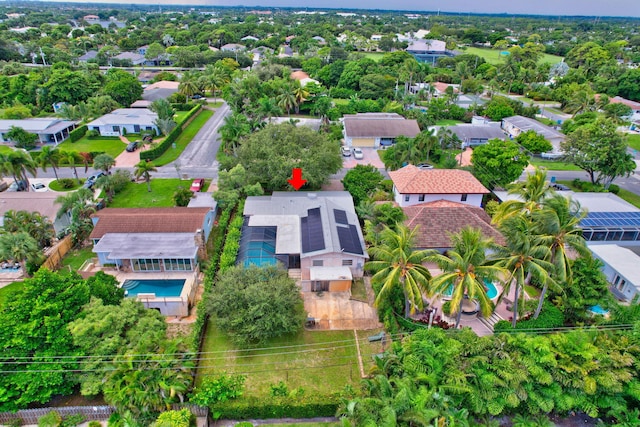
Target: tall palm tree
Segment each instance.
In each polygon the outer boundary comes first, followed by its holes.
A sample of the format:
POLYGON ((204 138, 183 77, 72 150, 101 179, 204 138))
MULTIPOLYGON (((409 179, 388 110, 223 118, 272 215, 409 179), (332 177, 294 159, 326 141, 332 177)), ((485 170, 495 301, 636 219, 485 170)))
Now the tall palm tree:
POLYGON ((53 170, 57 181, 58 179, 57 169, 61 157, 58 149, 47 146, 43 146, 38 156, 38 161, 41 168, 46 172, 46 168, 50 165, 53 170))
POLYGON ((310 94, 301 84, 299 80, 295 80, 293 84, 292 92, 295 98, 295 108, 296 114, 298 114, 300 105, 309 98, 310 94))
POLYGON ((284 85, 279 89, 279 94, 276 99, 279 107, 286 111, 288 116, 290 116, 290 111, 297 106, 297 100, 296 95, 293 88, 289 85, 284 85))
POLYGON ((196 94, 199 90, 196 79, 195 75, 189 73, 185 73, 182 80, 179 84, 178 91, 182 94, 189 98, 196 94))
POLYGON ((238 113, 234 113, 225 117, 224 123, 219 130, 221 138, 224 144, 224 151, 228 154, 234 154, 239 144, 240 138, 250 132, 250 126, 245 115, 238 113))
POLYGON ((220 67, 209 65, 206 68, 205 73, 207 80, 207 87, 212 93, 215 102, 216 96, 218 90, 222 89, 222 87, 230 81, 225 70, 220 67))
POLYGON ((547 174, 545 170, 537 168, 533 173, 528 174, 525 181, 512 184, 509 188, 507 193, 515 195, 519 198, 512 200, 508 200, 501 204, 493 218, 493 223, 499 223, 508 217, 516 214, 523 213, 529 215, 541 208, 545 199, 554 194, 554 191, 549 185, 547 181, 547 174))
MULTIPOLYGON (((66 151, 60 150, 59 154, 60 160, 66 162, 72 170, 75 177, 79 184, 80 181, 75 164, 76 164, 76 151, 66 151)), ((88 162, 85 165, 85 173, 88 168, 88 162)), ((90 156, 90 153, 79 153, 82 154, 86 154, 90 156)))
MULTIPOLYGON (((571 199, 559 194, 545 200, 543 209, 534 212, 533 216, 534 232, 540 235, 541 244, 550 247, 549 261, 555 266, 554 275, 559 283, 570 283, 572 279, 571 263, 566 249, 570 248, 582 256, 586 256, 589 252, 579 224, 586 214, 579 204, 571 199)), ((543 286, 538 305, 533 318, 538 318, 550 282, 546 281, 543 286)))
POLYGON ((259 106, 258 110, 258 114, 259 114, 261 118, 266 118, 269 123, 272 117, 276 116, 282 112, 280 108, 275 100, 266 96, 262 96, 258 101, 259 106))
POLYGON ((440 296, 448 292, 449 288, 454 287, 451 296, 451 306, 456 316, 456 329, 459 325, 461 317, 463 303, 465 299, 475 299, 479 302, 482 314, 487 317, 493 312, 493 305, 486 292, 484 280, 495 280, 500 274, 505 274, 505 270, 499 266, 490 264, 486 256, 487 250, 494 246, 491 240, 483 237, 481 230, 467 227, 456 234, 452 235, 453 249, 449 250, 446 255, 438 254, 430 255, 428 259, 437 263, 443 273, 431 280, 429 284, 429 293, 440 296))
POLYGON ((396 230, 385 227, 381 234, 381 244, 370 249, 373 260, 366 263, 365 268, 376 273, 372 276, 372 281, 383 284, 373 304, 378 307, 382 301, 386 299, 394 288, 399 287, 403 290, 405 302, 405 318, 415 312, 416 308, 423 309, 423 293, 431 277, 429 271, 423 264, 433 252, 428 250, 415 250, 416 229, 410 230, 405 225, 397 225, 396 230))
POLYGON ((147 184, 148 192, 152 192, 150 183, 151 179, 151 172, 156 172, 157 170, 155 166, 152 162, 142 160, 137 164, 135 166, 134 174, 136 178, 144 177, 147 184))
POLYGON ((37 167, 35 162, 28 153, 22 150, 15 150, 6 155, 3 160, 3 169, 10 173, 16 182, 22 180, 26 182, 27 191, 29 191, 29 182, 27 174, 28 173, 35 177, 37 173, 37 167))
POLYGON ((90 232, 92 228, 92 224, 90 216, 95 210, 93 203, 89 203, 93 200, 93 192, 85 187, 69 193, 56 198, 55 203, 60 205, 56 218, 60 218, 69 213, 71 218, 71 223, 69 227, 75 243, 83 242, 90 232))
POLYGON ((554 265, 548 261, 550 254, 550 248, 542 243, 540 236, 536 235, 529 219, 522 215, 516 215, 505 219, 500 225, 500 229, 506 240, 506 245, 495 247, 495 257, 499 266, 506 269, 509 273, 503 291, 499 298, 499 302, 514 288, 513 315, 512 324, 515 328, 517 321, 519 300, 526 284, 533 278, 539 283, 543 285, 553 280, 549 273, 554 270, 554 265))
POLYGON ((105 174, 109 174, 110 169, 115 166, 116 162, 114 158, 108 154, 99 154, 94 158, 93 165, 94 169, 102 170, 105 174))

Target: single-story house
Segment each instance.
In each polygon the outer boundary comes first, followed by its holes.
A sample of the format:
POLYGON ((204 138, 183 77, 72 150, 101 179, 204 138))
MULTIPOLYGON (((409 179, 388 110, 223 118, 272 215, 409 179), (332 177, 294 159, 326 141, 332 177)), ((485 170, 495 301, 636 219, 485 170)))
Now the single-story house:
POLYGON ((113 57, 113 59, 121 61, 130 61, 133 66, 142 65, 146 62, 145 56, 138 53, 132 52, 123 52, 113 57))
POLYGON ((484 236, 492 239, 499 244, 504 244, 504 238, 500 232, 491 225, 491 218, 482 208, 463 203, 444 200, 438 200, 404 207, 403 210, 407 218, 404 222, 406 226, 412 229, 418 226, 416 237, 415 246, 420 249, 433 249, 443 252, 452 248, 451 235, 459 232, 464 228, 468 226, 481 230, 484 236))
POLYGON ((148 101, 154 101, 158 99, 166 99, 174 93, 178 92, 180 83, 176 81, 166 81, 162 80, 164 81, 159 81, 148 86, 143 90, 142 99, 148 101))
POLYGON ((98 51, 94 50, 90 50, 76 59, 79 62, 88 62, 97 59, 98 51))
POLYGON ((53 225, 56 234, 63 232, 70 224, 71 217, 68 213, 57 219, 57 213, 60 208, 59 204, 55 202, 59 194, 54 192, 5 192, 0 193, 0 225, 3 225, 4 217, 5 213, 9 211, 18 211, 37 212, 48 219, 53 225))
POLYGON ((326 39, 320 36, 315 36, 311 38, 317 41, 319 45, 325 45, 327 44, 326 39))
POLYGON ((466 124, 461 124, 440 128, 439 132, 446 130, 450 131, 460 139, 462 148, 473 147, 485 144, 492 139, 499 139, 504 140, 507 138, 499 123, 494 124, 496 125, 484 124, 480 125, 466 124))
POLYGON ((259 41, 260 39, 254 36, 249 35, 244 37, 243 37, 239 40, 244 41, 259 41))
POLYGON ((608 281, 611 285, 609 289, 617 299, 626 302, 630 302, 637 301, 640 290, 640 269, 637 268, 640 263, 640 257, 636 251, 638 248, 627 248, 614 244, 606 244, 604 245, 589 245, 589 248, 594 256, 602 261, 604 265, 603 271, 608 281))
POLYGON ((565 139, 565 135, 557 130, 534 119, 517 115, 505 118, 502 121, 501 127, 511 138, 515 138, 522 133, 531 130, 542 136, 552 144, 553 148, 552 153, 562 154, 562 151, 560 145, 565 139))
POLYGON ((433 64, 435 64, 440 57, 453 57, 455 54, 451 51, 446 49, 446 44, 444 41, 436 40, 426 40, 422 39, 420 40, 411 40, 406 50, 406 51, 414 56, 417 61, 422 62, 427 62, 433 64))
POLYGON ((396 138, 400 136, 405 136, 410 138, 414 138, 420 133, 420 129, 416 120, 409 120, 396 113, 359 113, 351 115, 344 115, 343 119, 345 144, 350 147, 373 147, 377 148, 381 147, 389 146, 394 143, 396 138))
POLYGON ((38 141, 42 144, 52 143, 57 145, 67 139, 71 131, 76 128, 77 121, 63 120, 59 118, 48 117, 50 118, 7 119, 0 121, 0 142, 6 143, 10 142, 6 135, 12 127, 18 127, 23 129, 28 132, 38 135, 38 141))
POLYGON ((409 89, 411 93, 416 94, 423 90, 428 92, 431 91, 432 96, 436 98, 442 97, 446 95, 447 88, 452 87, 454 94, 458 94, 460 85, 441 82, 434 82, 432 83, 417 83, 411 86, 409 89))
POLYGON ((631 114, 627 118, 631 121, 635 121, 640 120, 640 102, 638 102, 626 99, 619 96, 616 96, 610 99, 610 103, 615 104, 622 104, 627 106, 631 108, 631 114))
POLYGON ((246 50, 246 46, 239 44, 234 43, 231 43, 221 46, 220 50, 224 52, 238 52, 246 50))
POLYGON ((290 74, 290 78, 294 80, 298 80, 299 81, 301 86, 303 87, 310 83, 314 83, 320 85, 320 81, 310 78, 310 76, 305 72, 300 70, 298 71, 294 71, 290 74))
POLYGON ((140 55, 145 56, 149 45, 144 45, 137 48, 137 53, 140 55))
POLYGON ((290 270, 299 270, 302 291, 326 291, 343 292, 350 291, 352 279, 362 277, 364 264, 368 258, 364 239, 350 194, 345 191, 328 191, 324 192, 275 192, 270 196, 247 197, 243 213, 245 217, 237 263, 245 265, 270 265, 279 264, 290 270))
MULTIPOLYGON (((612 193, 599 193, 564 191, 560 191, 556 193, 571 198, 587 211, 587 215, 580 223, 585 240, 591 245, 619 243, 628 246, 640 246, 640 210, 634 206, 612 193)), ((517 199, 517 196, 499 190, 493 193, 502 201, 517 199)))
POLYGON ((433 169, 423 170, 411 164, 395 171, 390 171, 389 175, 393 183, 394 200, 401 208, 422 203, 444 200, 463 203, 469 205, 480 207, 483 195, 490 193, 470 172, 458 169, 433 169))
POLYGON ((209 207, 175 207, 171 208, 107 208, 99 211, 92 215, 93 228, 90 237, 94 245, 93 251, 97 254, 100 265, 115 264, 119 268, 130 269, 135 272, 192 271, 196 270, 198 260, 206 257, 206 244, 213 226, 216 210, 209 207))
POLYGON ((146 108, 128 108, 124 109, 117 109, 99 118, 88 123, 86 127, 90 130, 98 130, 101 136, 117 136, 124 135, 128 133, 139 133, 143 131, 153 131, 159 134, 159 130, 155 122, 157 119, 157 114, 146 108))

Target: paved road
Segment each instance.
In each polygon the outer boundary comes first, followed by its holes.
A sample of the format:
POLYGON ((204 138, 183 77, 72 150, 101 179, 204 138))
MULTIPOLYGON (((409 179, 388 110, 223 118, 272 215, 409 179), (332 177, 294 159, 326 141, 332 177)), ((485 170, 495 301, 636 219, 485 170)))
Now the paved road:
MULTIPOLYGON (((620 177, 613 181, 614 183, 624 189, 640 195, 640 170, 637 169, 635 174, 628 177, 620 177)), ((589 181, 589 177, 586 172, 580 171, 547 171, 547 177, 556 177, 556 180, 566 180, 570 181, 577 178, 584 180, 589 181)), ((526 172, 521 176, 521 180, 524 179, 526 172)))

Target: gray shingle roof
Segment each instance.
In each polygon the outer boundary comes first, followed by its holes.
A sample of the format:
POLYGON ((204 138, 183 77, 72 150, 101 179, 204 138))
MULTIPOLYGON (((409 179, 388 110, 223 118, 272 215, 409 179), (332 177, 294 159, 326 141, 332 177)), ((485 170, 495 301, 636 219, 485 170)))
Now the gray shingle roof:
POLYGON ((344 117, 345 133, 347 137, 354 138, 370 137, 379 138, 395 138, 399 136, 415 137, 420 133, 420 129, 416 120, 408 120, 396 114, 386 114, 373 113, 367 114, 348 115, 344 117))

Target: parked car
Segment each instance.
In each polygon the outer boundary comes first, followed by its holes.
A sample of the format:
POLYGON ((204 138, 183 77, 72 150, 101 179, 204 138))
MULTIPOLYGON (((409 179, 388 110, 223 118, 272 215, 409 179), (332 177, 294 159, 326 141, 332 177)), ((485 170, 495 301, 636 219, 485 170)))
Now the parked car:
POLYGON ((344 157, 350 157, 351 155, 351 150, 349 147, 345 146, 341 146, 341 152, 344 157))
POLYGON ((364 158, 364 156, 363 152, 361 148, 356 147, 352 149, 354 158, 359 160, 364 158))
POLYGON ((433 165, 426 163, 421 163, 416 166, 416 167, 422 170, 426 170, 433 169, 434 167, 433 165))
POLYGON ((205 183, 203 178, 197 178, 199 179, 194 179, 194 180, 191 185, 190 190, 193 192, 199 192, 203 190, 204 184, 205 183))
POLYGON ((85 182, 83 186, 83 188, 91 189, 99 178, 105 175, 105 173, 101 171, 98 172, 88 177, 85 182))
POLYGON ((15 181, 11 184, 7 190, 9 192, 17 192, 24 191, 28 188, 27 187, 26 181, 22 180, 18 181, 15 181))
POLYGON ((126 150, 128 152, 135 152, 138 147, 140 143, 140 141, 134 141, 132 142, 131 142, 127 145, 126 150))
POLYGON ((549 186, 552 188, 559 191, 569 191, 570 189, 569 187, 563 184, 554 183, 549 186))
POLYGON ((33 182, 30 184, 32 191, 39 192, 44 192, 48 191, 48 187, 44 184, 41 182, 33 182))

